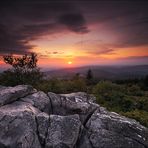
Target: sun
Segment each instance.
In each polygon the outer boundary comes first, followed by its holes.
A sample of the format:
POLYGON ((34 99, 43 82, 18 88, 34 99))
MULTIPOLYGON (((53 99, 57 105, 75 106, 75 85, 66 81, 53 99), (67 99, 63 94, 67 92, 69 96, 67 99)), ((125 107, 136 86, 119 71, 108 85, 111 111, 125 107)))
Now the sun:
POLYGON ((68 64, 71 65, 72 63, 72 61, 68 61, 68 64))

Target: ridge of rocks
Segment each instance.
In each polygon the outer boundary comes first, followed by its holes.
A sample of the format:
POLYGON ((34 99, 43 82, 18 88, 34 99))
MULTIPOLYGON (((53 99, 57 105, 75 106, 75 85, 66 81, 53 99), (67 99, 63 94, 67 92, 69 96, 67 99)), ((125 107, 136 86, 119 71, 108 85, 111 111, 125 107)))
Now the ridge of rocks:
POLYGON ((74 93, 68 94, 56 94, 49 91, 47 95, 44 92, 35 90, 32 86, 26 85, 19 85, 14 87, 8 87, 0 86, 0 148, 148 148, 148 129, 140 124, 136 120, 127 118, 116 113, 107 111, 105 108, 95 103, 95 98, 91 95, 81 92, 74 93))

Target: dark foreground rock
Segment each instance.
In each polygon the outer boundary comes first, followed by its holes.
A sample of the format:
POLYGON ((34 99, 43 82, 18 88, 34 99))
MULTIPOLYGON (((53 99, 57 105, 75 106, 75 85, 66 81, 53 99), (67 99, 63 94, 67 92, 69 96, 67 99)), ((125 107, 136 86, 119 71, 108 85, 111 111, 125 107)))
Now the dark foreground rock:
POLYGON ((48 95, 42 92, 38 92, 30 86, 24 85, 13 87, 0 87, 0 148, 148 148, 148 129, 140 124, 136 121, 117 114, 113 112, 108 112, 105 108, 101 107, 95 103, 95 99, 94 97, 82 92, 69 94, 62 94, 60 95, 49 92, 48 95))

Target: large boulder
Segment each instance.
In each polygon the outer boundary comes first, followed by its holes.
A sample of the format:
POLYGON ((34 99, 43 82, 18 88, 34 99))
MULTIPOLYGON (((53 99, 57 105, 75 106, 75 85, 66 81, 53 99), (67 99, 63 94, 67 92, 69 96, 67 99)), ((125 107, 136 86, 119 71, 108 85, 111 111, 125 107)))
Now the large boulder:
POLYGON ((40 111, 32 106, 30 104, 16 101, 16 102, 9 105, 7 105, 0 107, 0 148, 41 148, 37 133, 37 126, 35 117, 40 111))
POLYGON ((60 94, 60 95, 49 92, 48 95, 51 101, 52 107, 52 112, 53 114, 62 115, 69 115, 78 114, 82 123, 85 124, 87 120, 91 115, 99 106, 93 102, 95 98, 83 92, 74 93, 68 94, 60 94))
POLYGON ((37 108, 41 111, 46 113, 49 114, 51 113, 51 105, 49 97, 43 92, 41 91, 39 91, 35 93, 27 96, 23 98, 19 99, 22 101, 30 103, 31 105, 37 108))
POLYGON ((132 119, 127 118, 123 116, 116 114, 118 113, 110 112, 107 111, 103 108, 99 108, 101 109, 96 110, 89 120, 86 125, 87 133, 87 134, 92 145, 92 147, 103 148, 111 148, 109 147, 116 148, 144 148, 148 147, 148 129, 141 125, 139 123, 132 119))
POLYGON ((63 148, 72 148, 76 146, 76 143, 78 139, 81 128, 81 123, 78 115, 63 116, 55 115, 50 115, 50 124, 48 128, 47 138, 46 139, 46 143, 45 147, 48 148, 54 147, 63 148))
POLYGON ((32 88, 34 87, 27 85, 19 85, 15 87, 1 87, 0 90, 0 106, 11 103, 11 102, 15 101, 20 98, 26 96, 35 92, 36 90, 32 88))

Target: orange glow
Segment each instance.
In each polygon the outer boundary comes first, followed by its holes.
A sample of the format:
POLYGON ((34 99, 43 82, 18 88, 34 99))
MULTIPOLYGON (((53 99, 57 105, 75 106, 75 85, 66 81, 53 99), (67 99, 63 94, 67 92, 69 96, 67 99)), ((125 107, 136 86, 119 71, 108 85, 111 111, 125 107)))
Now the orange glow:
POLYGON ((73 63, 70 61, 68 61, 68 64, 71 65, 73 63))

